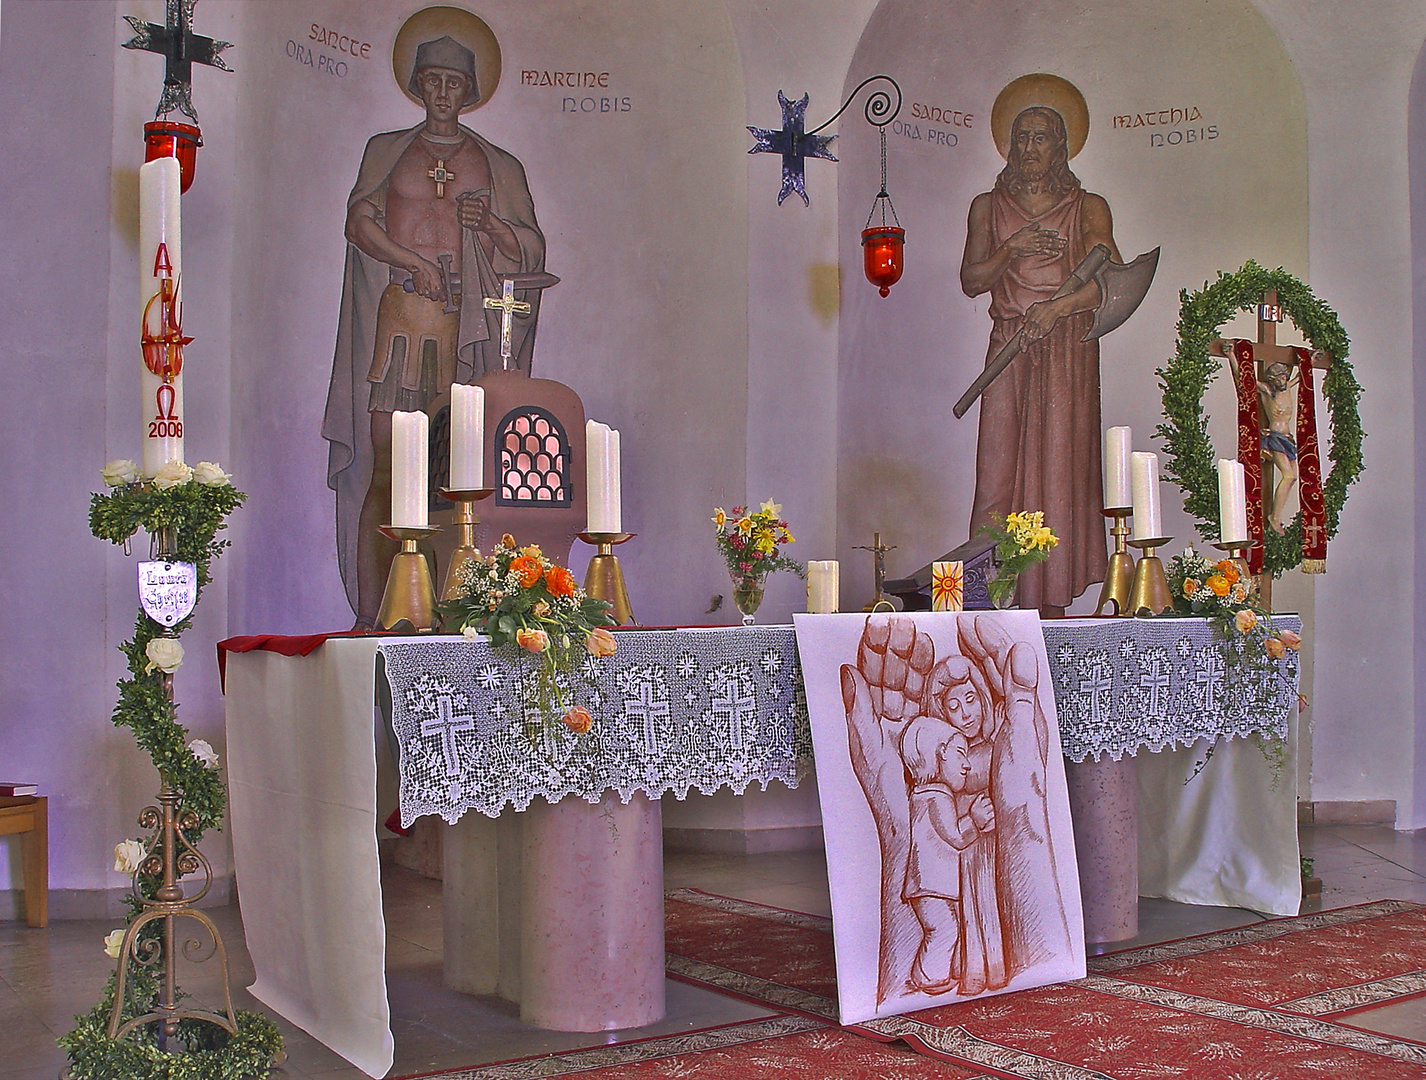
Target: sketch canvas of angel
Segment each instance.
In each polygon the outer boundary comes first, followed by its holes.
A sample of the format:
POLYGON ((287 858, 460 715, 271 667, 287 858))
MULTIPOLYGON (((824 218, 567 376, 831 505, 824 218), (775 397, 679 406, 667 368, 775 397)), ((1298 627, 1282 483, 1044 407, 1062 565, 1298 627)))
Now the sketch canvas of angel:
POLYGON ((841 1023, 847 1023, 1082 977, 1086 971, 1080 893, 1053 693, 1038 616, 1030 611, 894 613, 794 616, 813 738, 829 871, 841 1023))

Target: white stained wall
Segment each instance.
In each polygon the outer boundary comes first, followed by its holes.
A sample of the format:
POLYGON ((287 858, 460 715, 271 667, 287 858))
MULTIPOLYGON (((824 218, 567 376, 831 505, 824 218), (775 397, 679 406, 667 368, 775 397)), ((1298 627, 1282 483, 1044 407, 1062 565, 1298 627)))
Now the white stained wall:
MULTIPOLYGON (((0 775, 38 780, 52 797, 51 884, 59 890, 111 890, 110 851, 156 788, 148 760, 107 719, 120 666, 115 646, 129 634, 134 614, 134 563, 88 536, 85 507, 102 461, 135 452, 137 389, 131 387, 132 205, 140 139, 126 128, 157 94, 159 61, 118 51, 121 11, 161 19, 157 1, 6 0, 0 48, 1 202, 13 253, 5 263, 4 390, 0 400, 0 506, 10 527, 0 534, 0 592, 15 624, 0 654, 0 775), (82 57, 54 80, 54 55, 82 57)), ((1298 72, 1307 111, 1310 280, 1351 332, 1367 440, 1367 473, 1347 504, 1328 575, 1315 584, 1317 672, 1311 687, 1315 763, 1308 797, 1327 800, 1396 799, 1401 827, 1426 825, 1426 776, 1413 705, 1417 640, 1409 523, 1415 521, 1411 295, 1407 152, 1409 88, 1426 29, 1426 11, 1414 0, 1325 5, 1303 0, 1256 0, 1298 72)), ((728 464, 707 453, 679 458, 680 518, 715 500, 773 498, 786 503, 800 534, 796 555, 822 559, 840 542, 835 521, 835 440, 838 289, 863 287, 857 264, 834 269, 840 238, 834 164, 808 161, 812 208, 776 203, 777 165, 771 155, 752 155, 738 165, 747 185, 745 222, 718 222, 738 240, 736 250, 675 229, 659 232, 662 259, 734 258, 745 268, 748 406, 743 416, 689 412, 678 416, 709 447, 709 432, 742 444, 745 492, 727 485, 728 464)), ((272 430, 229 418, 229 384, 247 358, 228 343, 270 312, 261 306, 228 315, 226 291, 255 246, 230 219, 248 221, 243 192, 232 190, 238 79, 200 71, 198 97, 210 142, 200 154, 197 227, 211 234, 188 250, 190 318, 202 334, 193 360, 216 375, 205 390, 189 382, 190 408, 211 431, 191 446, 191 456, 245 461, 272 471, 322 461, 324 448, 264 458, 272 430)), ((732 121, 777 127, 776 89, 813 94, 808 117, 829 115, 872 3, 728 2, 720 35, 731 35, 745 76, 732 121)), ((221 702, 207 648, 234 627, 231 612, 284 609, 285 628, 325 628, 342 607, 335 574, 318 566, 311 580, 279 596, 228 602, 219 587, 206 600, 181 687, 185 723, 222 749, 221 702)), ((687 576, 650 564, 670 617, 697 622, 720 571, 704 566, 705 523, 694 522, 677 542, 699 569, 687 576)), ((330 498, 320 476, 305 496, 296 546, 327 552, 330 498)), ((264 528, 240 532, 243 596, 264 588, 264 528)), ((206 32, 219 34, 236 19, 234 65, 241 66, 243 4, 199 6, 206 32)), ((656 51, 649 62, 672 84, 685 74, 690 58, 656 51)), ((769 601, 772 620, 800 605, 799 588, 788 578, 769 601)), ((18 851, 0 845, 0 889, 18 884, 18 851)), ((699 154, 681 154, 674 180, 706 166, 699 154)), ((626 19, 591 39, 595 56, 602 33, 626 37, 639 22, 626 19)), ((634 344, 628 363, 671 362, 634 344)), ((512 18, 529 6, 494 0, 487 7, 512 18)), ((696 135, 698 101, 679 99, 696 135)), ((562 7, 551 0, 528 17, 552 18, 562 7)), ((641 151, 654 165, 669 161, 654 143, 641 151)), ((226 866, 221 835, 204 849, 226 866)), ((1152 57, 1115 56, 1114 64, 1152 63, 1152 57)), ((659 424, 651 410, 629 426, 659 424)), ((303 361, 326 367, 330 352, 303 361)))

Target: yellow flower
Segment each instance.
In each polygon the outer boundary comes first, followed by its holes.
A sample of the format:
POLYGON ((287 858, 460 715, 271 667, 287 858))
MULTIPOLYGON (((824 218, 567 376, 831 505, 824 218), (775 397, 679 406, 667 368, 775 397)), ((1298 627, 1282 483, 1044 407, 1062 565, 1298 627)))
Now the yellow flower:
POLYGON ((776 549, 776 544, 772 536, 766 533, 757 538, 753 546, 758 550, 767 553, 773 553, 776 549))
POLYGON ((1246 634, 1258 626, 1258 616, 1252 609, 1246 608, 1237 612, 1234 618, 1235 626, 1240 633, 1246 634))
POLYGON ((1227 580, 1220 575, 1214 574, 1209 577, 1206 583, 1212 592, 1217 596, 1221 598, 1227 596, 1231 588, 1227 580))
POLYGON ((753 524, 751 518, 745 516, 736 523, 736 528, 739 533, 746 536, 752 532, 753 524))
POLYGON ((1193 578, 1185 578, 1182 589, 1185 598, 1191 599, 1196 592, 1201 588, 1201 583, 1197 580, 1193 578))
POLYGON ((717 529, 722 529, 726 523, 727 517, 725 510, 718 506, 712 519, 717 529))
POLYGON ((529 558, 542 559, 543 555, 541 549, 538 545, 528 545, 520 550, 521 555, 529 558))

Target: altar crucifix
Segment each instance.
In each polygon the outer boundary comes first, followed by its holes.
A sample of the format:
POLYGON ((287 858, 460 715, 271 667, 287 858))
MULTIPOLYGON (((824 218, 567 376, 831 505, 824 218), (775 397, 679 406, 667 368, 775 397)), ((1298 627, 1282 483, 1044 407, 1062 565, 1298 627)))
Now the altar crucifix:
POLYGON ((500 298, 488 297, 484 298, 484 306, 488 309, 501 311, 501 346, 500 351, 503 369, 509 370, 512 351, 511 334, 514 314, 528 314, 532 309, 528 302, 518 301, 514 298, 515 282, 513 278, 507 276, 502 282, 502 294, 500 298))
POLYGON ((1214 339, 1209 351, 1232 360, 1238 403, 1238 460, 1245 464, 1249 531, 1253 542, 1248 560, 1255 573, 1262 571, 1264 529, 1285 532, 1291 520, 1289 500, 1296 488, 1302 514, 1303 570, 1308 573, 1325 571, 1326 519, 1315 416, 1312 370, 1330 368, 1332 358, 1324 351, 1277 344, 1277 324, 1285 319, 1276 290, 1267 291, 1258 307, 1258 340, 1214 339))

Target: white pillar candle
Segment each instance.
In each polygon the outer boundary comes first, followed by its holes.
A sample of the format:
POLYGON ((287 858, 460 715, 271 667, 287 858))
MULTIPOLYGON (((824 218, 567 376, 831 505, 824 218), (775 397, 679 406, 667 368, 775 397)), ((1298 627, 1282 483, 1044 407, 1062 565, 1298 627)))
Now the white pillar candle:
POLYGON ((1129 471, 1132 431, 1127 425, 1107 428, 1104 435, 1103 474, 1103 505, 1105 509, 1121 509, 1131 506, 1131 485, 1129 471))
POLYGON ((1246 544, 1249 540, 1247 521, 1246 488, 1246 467, 1236 460, 1218 459, 1217 464, 1219 485, 1220 527, 1220 542, 1226 545, 1246 544))
POLYGON ((391 526, 407 528, 428 528, 428 416, 423 412, 394 411, 392 415, 392 492, 391 526))
POLYGON ((836 613, 839 609, 839 564, 834 560, 809 561, 807 565, 807 610, 811 613, 836 613))
POLYGON ((591 533, 618 533, 622 530, 619 432, 597 421, 589 420, 586 425, 587 531, 591 533))
POLYGON ((1155 539, 1161 536, 1161 522, 1157 454, 1135 451, 1131 456, 1131 476, 1133 519, 1132 539, 1139 540, 1155 539))
MULTIPOLYGON (((177 158, 165 157, 141 165, 139 172, 139 262, 140 308, 143 338, 181 337, 181 264, 180 171, 177 158)), ((141 372, 142 473, 150 477, 166 462, 183 460, 184 413, 181 373, 171 372, 166 380, 161 372, 170 367, 181 346, 152 343, 143 352, 141 372)))
POLYGON ((451 429, 449 487, 454 490, 480 490, 483 486, 484 418, 484 388, 475 385, 453 384, 451 388, 451 429))

